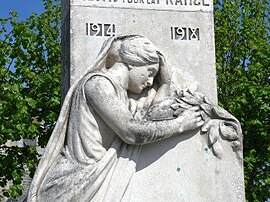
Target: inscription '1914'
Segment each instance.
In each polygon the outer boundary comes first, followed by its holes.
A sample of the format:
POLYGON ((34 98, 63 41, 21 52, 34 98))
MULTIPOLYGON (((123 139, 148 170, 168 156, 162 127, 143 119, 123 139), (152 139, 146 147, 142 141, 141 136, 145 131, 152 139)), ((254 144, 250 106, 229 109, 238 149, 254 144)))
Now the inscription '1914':
POLYGON ((95 36, 109 36, 107 37, 115 36, 116 31, 115 26, 115 24, 109 24, 93 23, 86 23, 86 35, 95 36))
POLYGON ((200 40, 200 37, 199 28, 194 28, 178 27, 171 27, 171 39, 176 40, 200 40))

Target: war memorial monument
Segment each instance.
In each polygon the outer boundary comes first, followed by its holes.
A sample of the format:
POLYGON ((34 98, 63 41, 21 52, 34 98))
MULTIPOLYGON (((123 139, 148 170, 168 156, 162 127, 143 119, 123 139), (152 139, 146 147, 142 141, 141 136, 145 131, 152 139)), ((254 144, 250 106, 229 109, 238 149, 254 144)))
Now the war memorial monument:
POLYGON ((213 12, 213 0, 62 0, 62 109, 58 120, 29 189, 27 201, 92 201, 117 202, 122 201, 141 202, 207 202, 211 201, 238 202, 245 200, 244 195, 242 143, 242 133, 239 121, 225 110, 217 105, 213 12))

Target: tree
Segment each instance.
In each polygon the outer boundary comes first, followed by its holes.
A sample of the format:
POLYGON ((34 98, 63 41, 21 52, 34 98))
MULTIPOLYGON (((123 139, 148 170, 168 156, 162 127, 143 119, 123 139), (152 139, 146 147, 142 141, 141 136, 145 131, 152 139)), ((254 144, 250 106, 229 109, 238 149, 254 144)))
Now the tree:
POLYGON ((17 19, 18 15, 15 11, 11 11, 9 17, 4 19, 0 19, 0 34, 1 38, 0 43, 0 139, 0 183, 1 187, 5 187, 10 180, 13 183, 3 191, 3 195, 15 198, 22 194, 22 179, 27 169, 32 177, 39 159, 35 145, 26 145, 22 147, 15 146, 9 147, 5 144, 7 140, 14 141, 18 141, 24 139, 29 139, 36 140, 41 147, 45 146, 55 124, 60 108, 60 35, 59 31, 60 23, 60 6, 55 4, 52 0, 44 1, 45 12, 40 15, 32 14, 27 20, 20 22, 17 19))
MULTIPOLYGON (((60 107, 60 32, 60 6, 52 0, 44 0, 45 12, 39 16, 34 14, 22 22, 16 21, 17 14, 13 10, 8 18, 0 20, 0 113, 0 183, 2 187, 6 186, 8 181, 13 181, 12 185, 5 190, 4 196, 18 197, 22 192, 22 180, 25 170, 29 170, 30 176, 33 176, 39 158, 35 146, 27 145, 23 147, 5 147, 6 140, 36 139, 39 145, 45 147, 56 121, 60 107), (11 24, 11 32, 7 31, 11 24)), ((215 0, 215 18, 216 52, 218 81, 219 104, 232 113, 241 121, 244 135, 244 156, 246 196, 247 201, 264 201, 269 198, 270 170, 269 154, 270 150, 270 139, 269 135, 270 127, 269 121, 270 107, 270 95, 269 78, 270 73, 269 18, 269 4, 267 0, 252 1, 248 0, 233 0, 229 1, 215 0)))
POLYGON ((265 0, 256 1, 246 0, 215 1, 215 24, 216 46, 217 73, 218 75, 218 89, 219 101, 222 106, 233 114, 239 119, 242 125, 244 138, 244 158, 246 198, 247 201, 266 201, 270 196, 270 138, 269 134, 270 130, 270 105, 269 107, 270 99, 270 60, 269 21, 270 17, 269 12, 269 1, 265 0))

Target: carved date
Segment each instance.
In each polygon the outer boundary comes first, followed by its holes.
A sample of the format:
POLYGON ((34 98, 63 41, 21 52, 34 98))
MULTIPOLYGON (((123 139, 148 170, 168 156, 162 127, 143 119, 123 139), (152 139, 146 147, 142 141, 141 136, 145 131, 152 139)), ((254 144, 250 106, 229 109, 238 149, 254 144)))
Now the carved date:
POLYGON ((194 28, 178 27, 171 27, 171 39, 176 40, 200 40, 200 37, 199 28, 194 28))
POLYGON ((110 37, 111 36, 115 36, 116 31, 115 24, 109 24, 93 23, 86 23, 86 35, 93 36, 106 36, 110 37))

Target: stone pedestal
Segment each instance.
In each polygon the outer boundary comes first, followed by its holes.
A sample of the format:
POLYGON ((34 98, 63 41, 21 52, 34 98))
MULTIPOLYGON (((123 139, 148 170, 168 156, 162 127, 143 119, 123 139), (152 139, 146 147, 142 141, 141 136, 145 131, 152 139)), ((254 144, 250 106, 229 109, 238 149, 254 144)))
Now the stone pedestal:
MULTIPOLYGON (((198 91, 205 94, 213 103, 217 103, 214 40, 213 9, 212 0, 181 0, 92 0, 62 0, 62 8, 63 80, 63 96, 67 91, 69 87, 79 75, 83 73, 96 57, 104 41, 111 36, 125 34, 137 34, 144 35, 163 51, 173 71, 190 75, 198 84, 198 91)), ((222 142, 224 153, 222 160, 215 157, 207 145, 207 141, 204 135, 191 133, 143 146, 134 177, 128 191, 131 193, 131 201, 199 201, 244 201, 244 194, 242 157, 237 156, 227 141, 222 142)))
POLYGON ((208 148, 205 137, 199 134, 188 134, 172 138, 161 142, 147 145, 143 147, 139 162, 137 164, 137 171, 133 180, 133 184, 137 186, 132 187, 132 194, 131 201, 157 201, 161 202, 165 201, 202 202, 214 202, 223 201, 229 202, 244 201, 243 169, 241 160, 238 159, 229 144, 224 141, 222 145, 224 152, 223 158, 219 159, 213 155, 211 149, 208 148))
POLYGON ((153 42, 156 46, 162 50, 171 66, 175 71, 184 72, 193 76, 194 80, 198 82, 199 91, 205 94, 215 103, 217 102, 214 39, 213 16, 213 8, 211 0, 201 0, 193 1, 185 0, 181 1, 171 0, 105 0, 101 1, 95 0, 68 0, 62 2, 62 21, 63 67, 64 95, 68 87, 79 75, 83 73, 96 57, 104 41, 111 36, 125 34, 135 34, 144 35, 153 42), (127 3, 129 2, 140 2, 138 3, 127 3), (196 1, 198 5, 192 3, 196 1))

